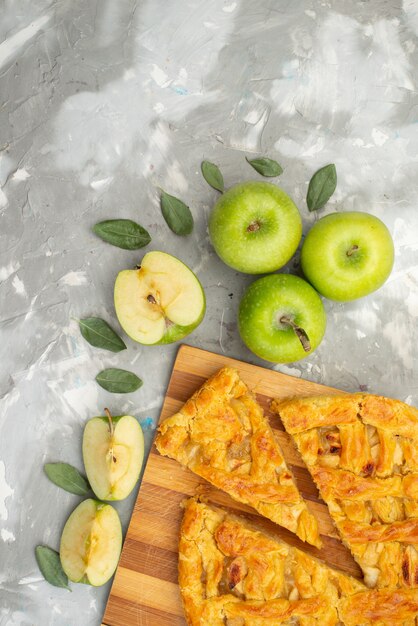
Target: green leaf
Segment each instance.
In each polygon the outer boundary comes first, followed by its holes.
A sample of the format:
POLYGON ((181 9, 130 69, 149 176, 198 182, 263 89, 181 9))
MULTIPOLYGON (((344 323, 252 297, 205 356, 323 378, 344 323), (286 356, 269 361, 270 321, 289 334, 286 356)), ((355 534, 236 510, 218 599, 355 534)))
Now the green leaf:
POLYGON ((115 352, 119 352, 128 348, 123 341, 110 326, 107 322, 100 318, 94 317, 90 317, 79 320, 80 331, 85 340, 93 346, 115 352))
POLYGON ((58 463, 46 463, 44 466, 44 470, 49 479, 56 485, 73 494, 83 496, 90 492, 90 486, 87 480, 76 468, 69 464, 57 462, 58 463))
POLYGON ((282 174, 283 170, 279 163, 269 158, 264 157, 250 160, 246 157, 247 162, 260 174, 265 177, 274 177, 278 176, 282 174))
POLYGON ((68 578, 63 570, 60 559, 59 553, 47 546, 38 545, 35 549, 35 554, 38 565, 41 572, 47 582, 54 586, 64 588, 71 591, 70 587, 68 585, 68 578))
POLYGON ((132 220, 126 219, 116 219, 114 220, 106 220, 98 223, 93 227, 93 231, 103 240, 115 246, 129 250, 133 250, 141 248, 150 243, 151 237, 147 230, 132 220))
POLYGON ((127 393, 136 391, 144 383, 135 374, 126 370, 114 368, 109 368, 102 371, 96 376, 96 380, 101 387, 112 393, 127 393))
POLYGON ((182 236, 190 234, 193 229, 193 218, 189 208, 186 204, 179 199, 161 190, 161 196, 160 200, 162 213, 165 220, 171 230, 176 234, 182 236))
POLYGON ((306 201, 309 211, 314 211, 323 207, 334 193, 337 183, 337 176, 336 169, 334 164, 328 164, 316 172, 312 177, 309 184, 306 201))
POLYGON ((217 165, 212 163, 208 161, 203 161, 201 164, 201 169, 203 176, 208 184, 213 188, 221 192, 221 194, 224 190, 224 182, 222 174, 217 165))

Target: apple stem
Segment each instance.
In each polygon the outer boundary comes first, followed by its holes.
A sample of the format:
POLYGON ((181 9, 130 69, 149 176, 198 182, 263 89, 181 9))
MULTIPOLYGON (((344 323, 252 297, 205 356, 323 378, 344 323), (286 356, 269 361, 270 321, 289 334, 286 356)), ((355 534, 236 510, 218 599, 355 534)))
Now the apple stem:
POLYGON ((260 229, 260 225, 258 221, 253 221, 255 222, 250 223, 248 227, 247 228, 247 232, 255 232, 259 230, 260 229))
POLYGON ((359 248, 359 246, 357 245, 353 245, 346 253, 349 257, 353 255, 353 253, 357 251, 359 248))
POLYGON ((113 423, 112 416, 108 408, 105 408, 104 411, 106 415, 108 417, 109 425, 110 435, 113 439, 114 431, 114 427, 113 423))
POLYGON ((280 319, 280 323, 290 326, 296 335, 300 342, 305 352, 309 352, 311 350, 311 346, 309 338, 305 330, 299 326, 288 316, 283 315, 280 319))
POLYGON ((151 294, 150 293, 147 297, 147 301, 152 304, 157 304, 157 302, 153 295, 151 294))

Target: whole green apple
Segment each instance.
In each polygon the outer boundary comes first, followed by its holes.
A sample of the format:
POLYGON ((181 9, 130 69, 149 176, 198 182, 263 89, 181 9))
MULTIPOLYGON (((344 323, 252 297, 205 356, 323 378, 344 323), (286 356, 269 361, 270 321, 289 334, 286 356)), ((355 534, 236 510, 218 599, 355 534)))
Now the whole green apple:
POLYGON ((320 294, 330 299, 338 301, 350 301, 364 296, 380 288, 391 273, 394 261, 394 245, 389 231, 383 222, 375 216, 362 212, 346 212, 344 213, 334 213, 321 218, 308 233, 302 247, 301 256, 302 269, 306 278, 320 294))
POLYGON ((259 279, 252 283, 245 292, 240 303, 238 321, 241 338, 250 350, 263 359, 274 362, 285 363, 297 361, 311 354, 321 342, 326 328, 326 316, 321 299, 315 290, 304 279, 288 274, 274 274, 259 279))
POLYGON ((246 182, 235 186, 223 194, 213 208, 209 222, 209 232, 212 243, 218 255, 226 264, 239 271, 251 274, 269 273, 275 271, 287 263, 294 254, 301 239, 302 229, 301 217, 295 204, 287 194, 275 185, 265 182, 246 182))
POLYGON ((114 291, 115 310, 121 326, 132 339, 146 345, 171 343, 183 338, 194 330, 200 323, 204 317, 206 305, 204 290, 197 277, 187 266, 174 256, 160 251, 151 251, 144 256, 140 266, 132 270, 124 270, 119 273, 116 279, 114 291))

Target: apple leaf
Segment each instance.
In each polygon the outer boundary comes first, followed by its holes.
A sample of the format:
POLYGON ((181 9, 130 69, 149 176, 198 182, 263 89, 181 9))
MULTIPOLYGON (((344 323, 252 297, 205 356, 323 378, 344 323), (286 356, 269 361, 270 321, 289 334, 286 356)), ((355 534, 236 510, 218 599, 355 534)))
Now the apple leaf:
POLYGON ((278 176, 282 174, 283 170, 279 163, 274 160, 264 157, 250 160, 246 157, 247 162, 260 174, 265 177, 274 177, 278 176))
POLYGON ((134 392, 142 386, 143 382, 133 373, 126 370, 114 368, 109 368, 102 371, 96 376, 96 380, 99 385, 106 390, 113 393, 127 393, 134 392))
POLYGON ((90 317, 79 320, 80 331, 85 340, 93 346, 115 352, 119 352, 128 348, 123 341, 111 327, 107 322, 100 318, 94 317, 90 317))
POLYGON ((46 463, 44 466, 44 470, 49 479, 57 486, 73 494, 83 496, 90 492, 90 486, 87 480, 76 468, 69 464, 58 462, 56 463, 46 463))
POLYGON ((161 190, 161 196, 160 200, 161 204, 161 210, 164 218, 170 229, 176 234, 182 236, 190 234, 192 232, 194 223, 192 215, 188 206, 179 199, 161 190))
POLYGON ((328 164, 317 171, 312 177, 309 184, 306 201, 309 211, 314 211, 323 207, 334 193, 337 183, 337 176, 336 169, 334 164, 328 164))
POLYGON ((203 161, 201 164, 201 168, 202 174, 207 183, 213 188, 218 191, 223 192, 224 190, 224 182, 222 174, 220 170, 217 165, 212 163, 208 161, 203 161))
POLYGON ((126 219, 115 219, 113 220, 106 220, 98 223, 93 227, 93 231, 103 240, 115 246, 129 250, 133 250, 141 248, 147 245, 152 240, 147 230, 132 220, 126 219))
POLYGON ((70 591, 71 590, 68 584, 68 578, 63 569, 61 563, 59 553, 47 546, 39 545, 35 549, 35 554, 37 563, 42 574, 47 582, 54 586, 64 588, 70 591))

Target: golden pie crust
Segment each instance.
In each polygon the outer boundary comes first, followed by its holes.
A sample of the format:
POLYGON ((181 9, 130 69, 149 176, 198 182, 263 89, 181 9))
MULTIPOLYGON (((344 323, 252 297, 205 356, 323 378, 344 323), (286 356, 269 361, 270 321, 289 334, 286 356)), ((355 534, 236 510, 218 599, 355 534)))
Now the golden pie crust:
POLYGON ((301 551, 261 531, 241 518, 192 498, 186 502, 179 543, 179 583, 188 626, 274 626, 278 625, 323 626, 362 626, 415 625, 415 617, 418 612, 418 595, 414 590, 406 589, 388 592, 384 590, 369 590, 360 582, 329 567, 301 551))
MULTIPOLYGON (((367 394, 324 396, 273 401, 272 408, 280 417, 287 431, 293 438, 325 502, 344 542, 350 550, 363 571, 366 583, 369 587, 416 589, 410 592, 416 602, 418 585, 418 410, 399 401, 367 394)), ((390 620, 387 624, 398 623, 390 620)))
POLYGON ((175 459, 238 501, 254 507, 260 514, 295 533, 304 541, 319 547, 321 543, 316 519, 307 507, 298 490, 263 410, 248 389, 235 369, 225 367, 210 378, 193 395, 177 413, 160 424, 155 444, 161 454, 175 459))

